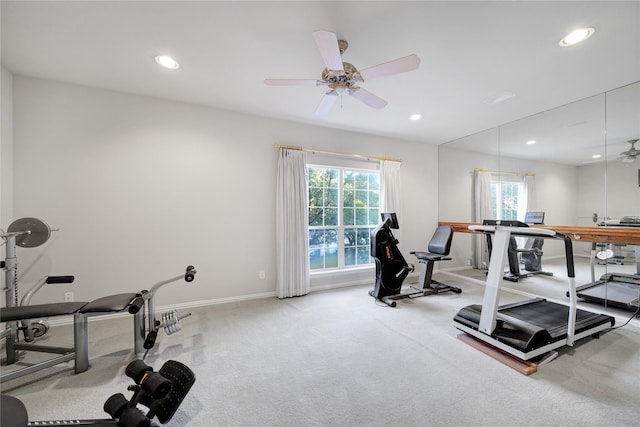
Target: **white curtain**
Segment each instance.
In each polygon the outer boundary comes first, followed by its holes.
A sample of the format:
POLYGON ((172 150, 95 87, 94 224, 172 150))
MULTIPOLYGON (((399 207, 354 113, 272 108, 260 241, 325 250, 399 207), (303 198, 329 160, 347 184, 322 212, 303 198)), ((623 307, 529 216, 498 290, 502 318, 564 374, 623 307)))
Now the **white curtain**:
MULTIPOLYGON (((474 222, 481 223, 485 219, 494 219, 493 216, 491 201, 491 172, 479 171, 474 171, 474 222)), ((473 253, 474 263, 476 268, 488 268, 489 261, 487 247, 486 237, 483 235, 475 235, 473 238, 473 253)))
POLYGON ((396 161, 390 161, 384 160, 380 162, 380 212, 396 212, 397 216, 400 217, 400 203, 401 176, 400 171, 401 163, 396 161))
POLYGON ((278 298, 284 298, 304 295, 310 292, 309 258, 308 239, 308 194, 306 178, 306 157, 305 152, 297 150, 280 149, 277 176, 276 203, 277 294, 278 298))
MULTIPOLYGON (((395 212, 398 219, 399 224, 402 224, 401 207, 401 200, 400 193, 401 185, 400 162, 394 161, 382 160, 380 163, 380 212, 395 212)), ((402 229, 393 231, 396 238, 402 243, 402 229)))
POLYGON ((524 175, 524 199, 526 203, 525 212, 532 211, 537 211, 536 201, 536 197, 535 176, 531 175, 524 175))

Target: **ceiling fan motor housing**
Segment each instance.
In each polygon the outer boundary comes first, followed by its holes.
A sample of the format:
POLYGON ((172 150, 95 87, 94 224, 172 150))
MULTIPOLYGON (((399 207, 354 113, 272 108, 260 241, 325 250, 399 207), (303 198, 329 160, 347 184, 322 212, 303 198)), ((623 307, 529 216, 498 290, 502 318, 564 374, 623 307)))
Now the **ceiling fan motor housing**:
POLYGON ((327 68, 324 69, 322 73, 322 81, 326 82, 330 87, 334 87, 331 85, 339 86, 350 87, 354 85, 357 81, 357 77, 358 71, 355 66, 347 62, 343 62, 343 70, 330 70, 327 68))

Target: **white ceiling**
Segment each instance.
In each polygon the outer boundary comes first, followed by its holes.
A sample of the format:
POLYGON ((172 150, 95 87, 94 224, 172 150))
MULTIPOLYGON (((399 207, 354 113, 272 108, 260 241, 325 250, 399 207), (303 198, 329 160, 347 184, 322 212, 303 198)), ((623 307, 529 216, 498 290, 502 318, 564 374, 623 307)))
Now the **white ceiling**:
POLYGON ((269 117, 434 144, 439 144, 640 80, 640 2, 636 1, 468 1, 327 1, 323 2, 169 1, 43 1, 1 1, 1 64, 13 73, 136 94, 145 95, 269 117), (362 87, 389 102, 383 110, 374 110, 348 96, 335 104, 328 116, 317 117, 313 113, 324 92, 323 87, 273 87, 264 85, 264 78, 319 78, 324 66, 311 32, 320 28, 332 31, 350 44, 342 59, 362 69, 414 53, 422 59, 419 70, 363 83, 362 87), (593 25, 597 32, 583 44, 567 48, 558 48, 558 41, 573 28, 593 25), (170 54, 182 64, 178 71, 163 70, 152 61, 157 54, 170 54), (487 102, 509 91, 517 96, 494 106, 487 102), (407 117, 415 112, 424 115, 423 121, 410 122, 407 117))

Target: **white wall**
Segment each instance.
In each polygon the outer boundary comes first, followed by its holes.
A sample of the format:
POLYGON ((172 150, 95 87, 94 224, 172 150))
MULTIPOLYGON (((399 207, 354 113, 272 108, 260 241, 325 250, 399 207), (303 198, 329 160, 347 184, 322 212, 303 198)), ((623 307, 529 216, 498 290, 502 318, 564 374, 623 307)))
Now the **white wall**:
MULTIPOLYGON (((403 246, 409 250, 423 248, 437 224, 437 147, 268 119, 190 105, 19 76, 14 76, 14 166, 15 218, 31 216, 45 220, 53 228, 60 228, 43 247, 19 250, 21 282, 30 283, 47 274, 75 274, 76 284, 51 286, 36 297, 33 303, 62 301, 65 292, 74 291, 76 300, 90 300, 109 294, 134 291, 150 287, 153 283, 181 273, 186 265, 194 264, 199 273, 192 284, 176 283, 163 288, 157 303, 165 305, 275 294, 275 185, 278 151, 271 146, 276 143, 336 151, 402 157, 403 207, 403 246), (264 281, 257 278, 259 269, 267 271, 264 281)), ((334 284, 345 279, 333 278, 334 284)))
MULTIPOLYGON (((13 98, 13 77, 11 73, 3 67, 0 67, 0 178, 0 229, 5 230, 13 218, 13 120, 13 110, 12 106, 13 98)), ((0 304, 5 307, 5 293, 0 291, 0 304)), ((4 245, 0 249, 0 258, 4 260, 5 256, 4 245)), ((1 285, 4 290, 4 274, 2 274, 1 285)))
MULTIPOLYGON (((577 168, 553 163, 529 161, 501 156, 499 159, 492 155, 440 146, 439 155, 440 160, 439 171, 439 219, 443 221, 473 222, 473 172, 475 168, 535 174, 536 186, 536 208, 545 211, 545 222, 549 224, 575 224, 578 195, 576 191, 578 179, 577 168)), ((450 268, 464 266, 472 257, 472 235, 457 233, 452 244, 451 257, 454 259, 441 268, 450 268)), ((561 241, 546 240, 544 248, 545 256, 559 256, 564 254, 564 247, 561 241)))
POLYGON ((1 75, 0 86, 0 151, 0 228, 4 228, 12 219, 13 185, 13 111, 12 105, 13 99, 13 76, 9 71, 0 66, 1 75))

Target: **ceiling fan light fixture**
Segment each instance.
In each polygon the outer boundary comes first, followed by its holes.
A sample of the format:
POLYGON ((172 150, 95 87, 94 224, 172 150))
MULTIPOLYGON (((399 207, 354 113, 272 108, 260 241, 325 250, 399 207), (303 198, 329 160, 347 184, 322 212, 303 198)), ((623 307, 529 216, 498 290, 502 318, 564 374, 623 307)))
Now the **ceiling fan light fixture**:
POLYGON ((415 113, 417 114, 412 114, 409 118, 409 120, 413 121, 417 121, 422 119, 424 117, 420 114, 419 114, 415 113))
POLYGON ((168 69, 176 69, 181 68, 179 64, 176 60, 169 56, 165 55, 159 55, 155 57, 155 62, 161 66, 168 69))
POLYGON ((580 28, 573 31, 566 36, 560 40, 559 45, 561 47, 566 47, 574 45, 583 41, 592 36, 595 32, 595 28, 591 27, 584 28, 580 28))

